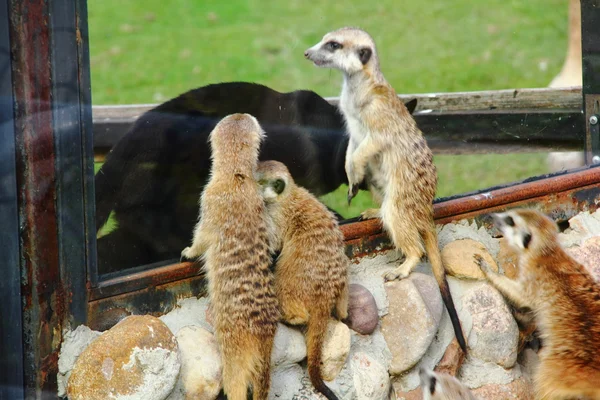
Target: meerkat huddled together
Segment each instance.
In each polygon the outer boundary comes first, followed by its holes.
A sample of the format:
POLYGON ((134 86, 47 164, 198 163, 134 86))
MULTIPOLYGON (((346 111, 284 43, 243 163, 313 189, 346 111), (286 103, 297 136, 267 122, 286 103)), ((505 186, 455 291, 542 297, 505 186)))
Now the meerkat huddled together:
POLYGON ((313 386, 330 400, 337 400, 337 396, 324 384, 321 371, 322 348, 329 319, 334 310, 338 319, 345 319, 348 314, 348 259, 344 251, 344 241, 335 216, 311 193, 296 185, 286 166, 278 161, 258 162, 258 149, 264 134, 255 118, 247 114, 233 114, 221 120, 210 134, 212 153, 211 177, 200 198, 200 218, 194 230, 192 245, 182 250, 182 258, 193 260, 202 257, 208 280, 208 287, 216 334, 223 357, 223 386, 225 394, 232 400, 244 399, 251 386, 254 400, 267 398, 270 385, 270 359, 277 322, 281 320, 291 324, 307 325, 308 372, 313 386), (272 255, 277 251, 279 255, 276 261, 274 278, 270 268, 272 255))
POLYGON ((433 201, 437 186, 437 175, 431 150, 413 118, 381 72, 375 43, 368 33, 360 29, 347 27, 326 34, 321 41, 305 52, 305 57, 320 67, 337 69, 343 72, 344 79, 340 100, 340 108, 345 118, 350 140, 347 148, 345 164, 349 183, 348 202, 355 196, 361 183, 365 180, 375 201, 381 204, 381 209, 369 209, 362 213, 362 218, 379 218, 395 247, 404 253, 405 261, 398 267, 385 275, 386 281, 408 277, 426 251, 452 322, 456 337, 463 351, 467 351, 466 344, 447 281, 438 246, 436 228, 433 217, 433 201))
POLYGON ((529 209, 519 209, 491 215, 495 224, 518 255, 518 279, 512 280, 492 270, 480 257, 475 258, 487 279, 508 301, 517 307, 531 309, 542 340, 542 347, 539 354, 540 362, 534 375, 534 387, 537 399, 600 399, 600 352, 597 347, 600 342, 600 286, 585 268, 566 253, 558 241, 558 228, 554 221, 537 211, 529 209))
POLYGON ((275 288, 283 319, 290 324, 307 324, 306 336, 308 360, 308 373, 313 386, 330 400, 337 398, 333 392, 324 384, 321 371, 322 349, 328 322, 334 309, 338 319, 345 319, 348 315, 348 268, 349 260, 344 251, 344 237, 338 227, 336 218, 321 202, 305 189, 296 185, 286 166, 278 161, 267 161, 259 163, 256 177, 263 190, 263 197, 267 205, 268 213, 273 220, 275 246, 280 252, 275 269, 275 288))
POLYGON ((216 335, 223 359, 223 388, 229 400, 245 400, 251 385, 254 400, 266 399, 270 386, 270 358, 279 315, 279 310, 273 284, 267 214, 259 186, 254 178, 258 159, 259 147, 264 135, 262 130, 255 118, 247 114, 234 114, 224 118, 216 125, 209 138, 212 149, 212 163, 210 180, 203 190, 200 200, 200 218, 194 230, 192 245, 182 250, 182 256, 188 259, 203 258, 208 284, 208 290, 216 335))

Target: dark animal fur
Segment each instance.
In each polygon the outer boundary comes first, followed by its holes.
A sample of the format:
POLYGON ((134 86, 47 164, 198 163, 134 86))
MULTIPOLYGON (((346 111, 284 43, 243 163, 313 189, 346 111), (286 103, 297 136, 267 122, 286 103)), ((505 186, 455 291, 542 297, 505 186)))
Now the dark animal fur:
MULTIPOLYGON (((188 245, 197 219, 198 199, 207 180, 211 165, 208 135, 221 118, 233 113, 248 113, 256 117, 267 134, 260 151, 260 160, 279 160, 287 166, 296 182, 317 196, 331 192, 347 181, 344 166, 345 151, 348 141, 342 117, 337 108, 313 92, 302 90, 282 94, 260 84, 230 82, 210 85, 191 90, 156 107, 140 116, 123 138, 113 147, 95 178, 96 204, 96 228, 104 226, 112 210, 118 225, 117 229, 97 241, 99 272, 102 274, 164 260, 178 259, 182 248, 188 245)), ((416 106, 416 99, 406 104, 412 112, 416 106)))

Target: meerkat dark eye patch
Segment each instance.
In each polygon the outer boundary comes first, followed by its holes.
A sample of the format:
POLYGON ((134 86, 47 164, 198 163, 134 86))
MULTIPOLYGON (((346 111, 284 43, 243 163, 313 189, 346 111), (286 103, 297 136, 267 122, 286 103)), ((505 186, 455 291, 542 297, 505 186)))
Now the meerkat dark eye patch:
POLYGON ((430 394, 433 395, 435 394, 436 381, 436 377, 435 376, 431 376, 430 378, 429 387, 430 394))
POLYGON ((523 245, 525 249, 527 249, 530 243, 532 238, 531 234, 527 233, 524 233, 523 236, 523 245))
POLYGON ((282 179, 278 179, 273 182, 273 189, 277 194, 281 194, 284 191, 285 187, 285 183, 282 179))
POLYGON ((372 55, 372 51, 370 48, 366 47, 358 50, 358 55, 361 62, 364 65, 369 61, 372 55))
POLYGON ((325 44, 325 47, 329 50, 333 52, 334 51, 342 48, 343 47, 342 44, 339 43, 334 41, 330 41, 325 44))
POLYGON ((508 216, 504 218, 504 223, 509 226, 512 227, 516 226, 515 225, 513 218, 509 216, 508 216))

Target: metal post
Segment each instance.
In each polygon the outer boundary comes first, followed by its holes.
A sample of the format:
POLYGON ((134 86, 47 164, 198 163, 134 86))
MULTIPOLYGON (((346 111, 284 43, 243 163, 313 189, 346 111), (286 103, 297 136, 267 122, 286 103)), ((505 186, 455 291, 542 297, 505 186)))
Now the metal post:
POLYGON ((600 0, 581 0, 582 44, 583 88, 583 96, 586 126, 586 138, 585 142, 586 164, 595 164, 600 163, 600 125, 599 121, 600 117, 600 0))

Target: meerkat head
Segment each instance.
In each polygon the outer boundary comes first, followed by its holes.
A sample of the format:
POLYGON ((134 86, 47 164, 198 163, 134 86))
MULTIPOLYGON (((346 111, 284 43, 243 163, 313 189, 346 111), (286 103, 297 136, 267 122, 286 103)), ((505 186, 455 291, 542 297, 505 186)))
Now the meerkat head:
POLYGON ((261 188, 264 200, 268 203, 275 203, 288 195, 294 185, 293 179, 287 168, 283 163, 272 160, 259 162, 258 164, 255 176, 261 188))
POLYGON ((366 32, 357 28, 352 28, 346 27, 326 34, 319 43, 305 51, 305 57, 314 63, 316 66, 326 68, 336 68, 348 74, 352 74, 367 69, 376 65, 377 61, 375 44, 370 35, 366 32))
POLYGON ((494 221, 495 226, 500 230, 510 246, 516 250, 522 252, 530 251, 533 249, 542 249, 546 247, 550 244, 556 243, 556 236, 558 232, 558 228, 552 220, 536 210, 528 209, 518 209, 500 213, 491 214, 494 221))
POLYGON ((431 370, 421 367, 419 370, 420 383, 423 395, 423 400, 467 400, 474 399, 474 397, 468 389, 454 377, 446 374, 437 373, 431 370))
POLYGON ((265 136, 264 131, 255 117, 249 114, 236 113, 227 116, 219 121, 209 136, 209 140, 214 153, 224 152, 236 154, 247 149, 258 152, 261 143, 265 136))

